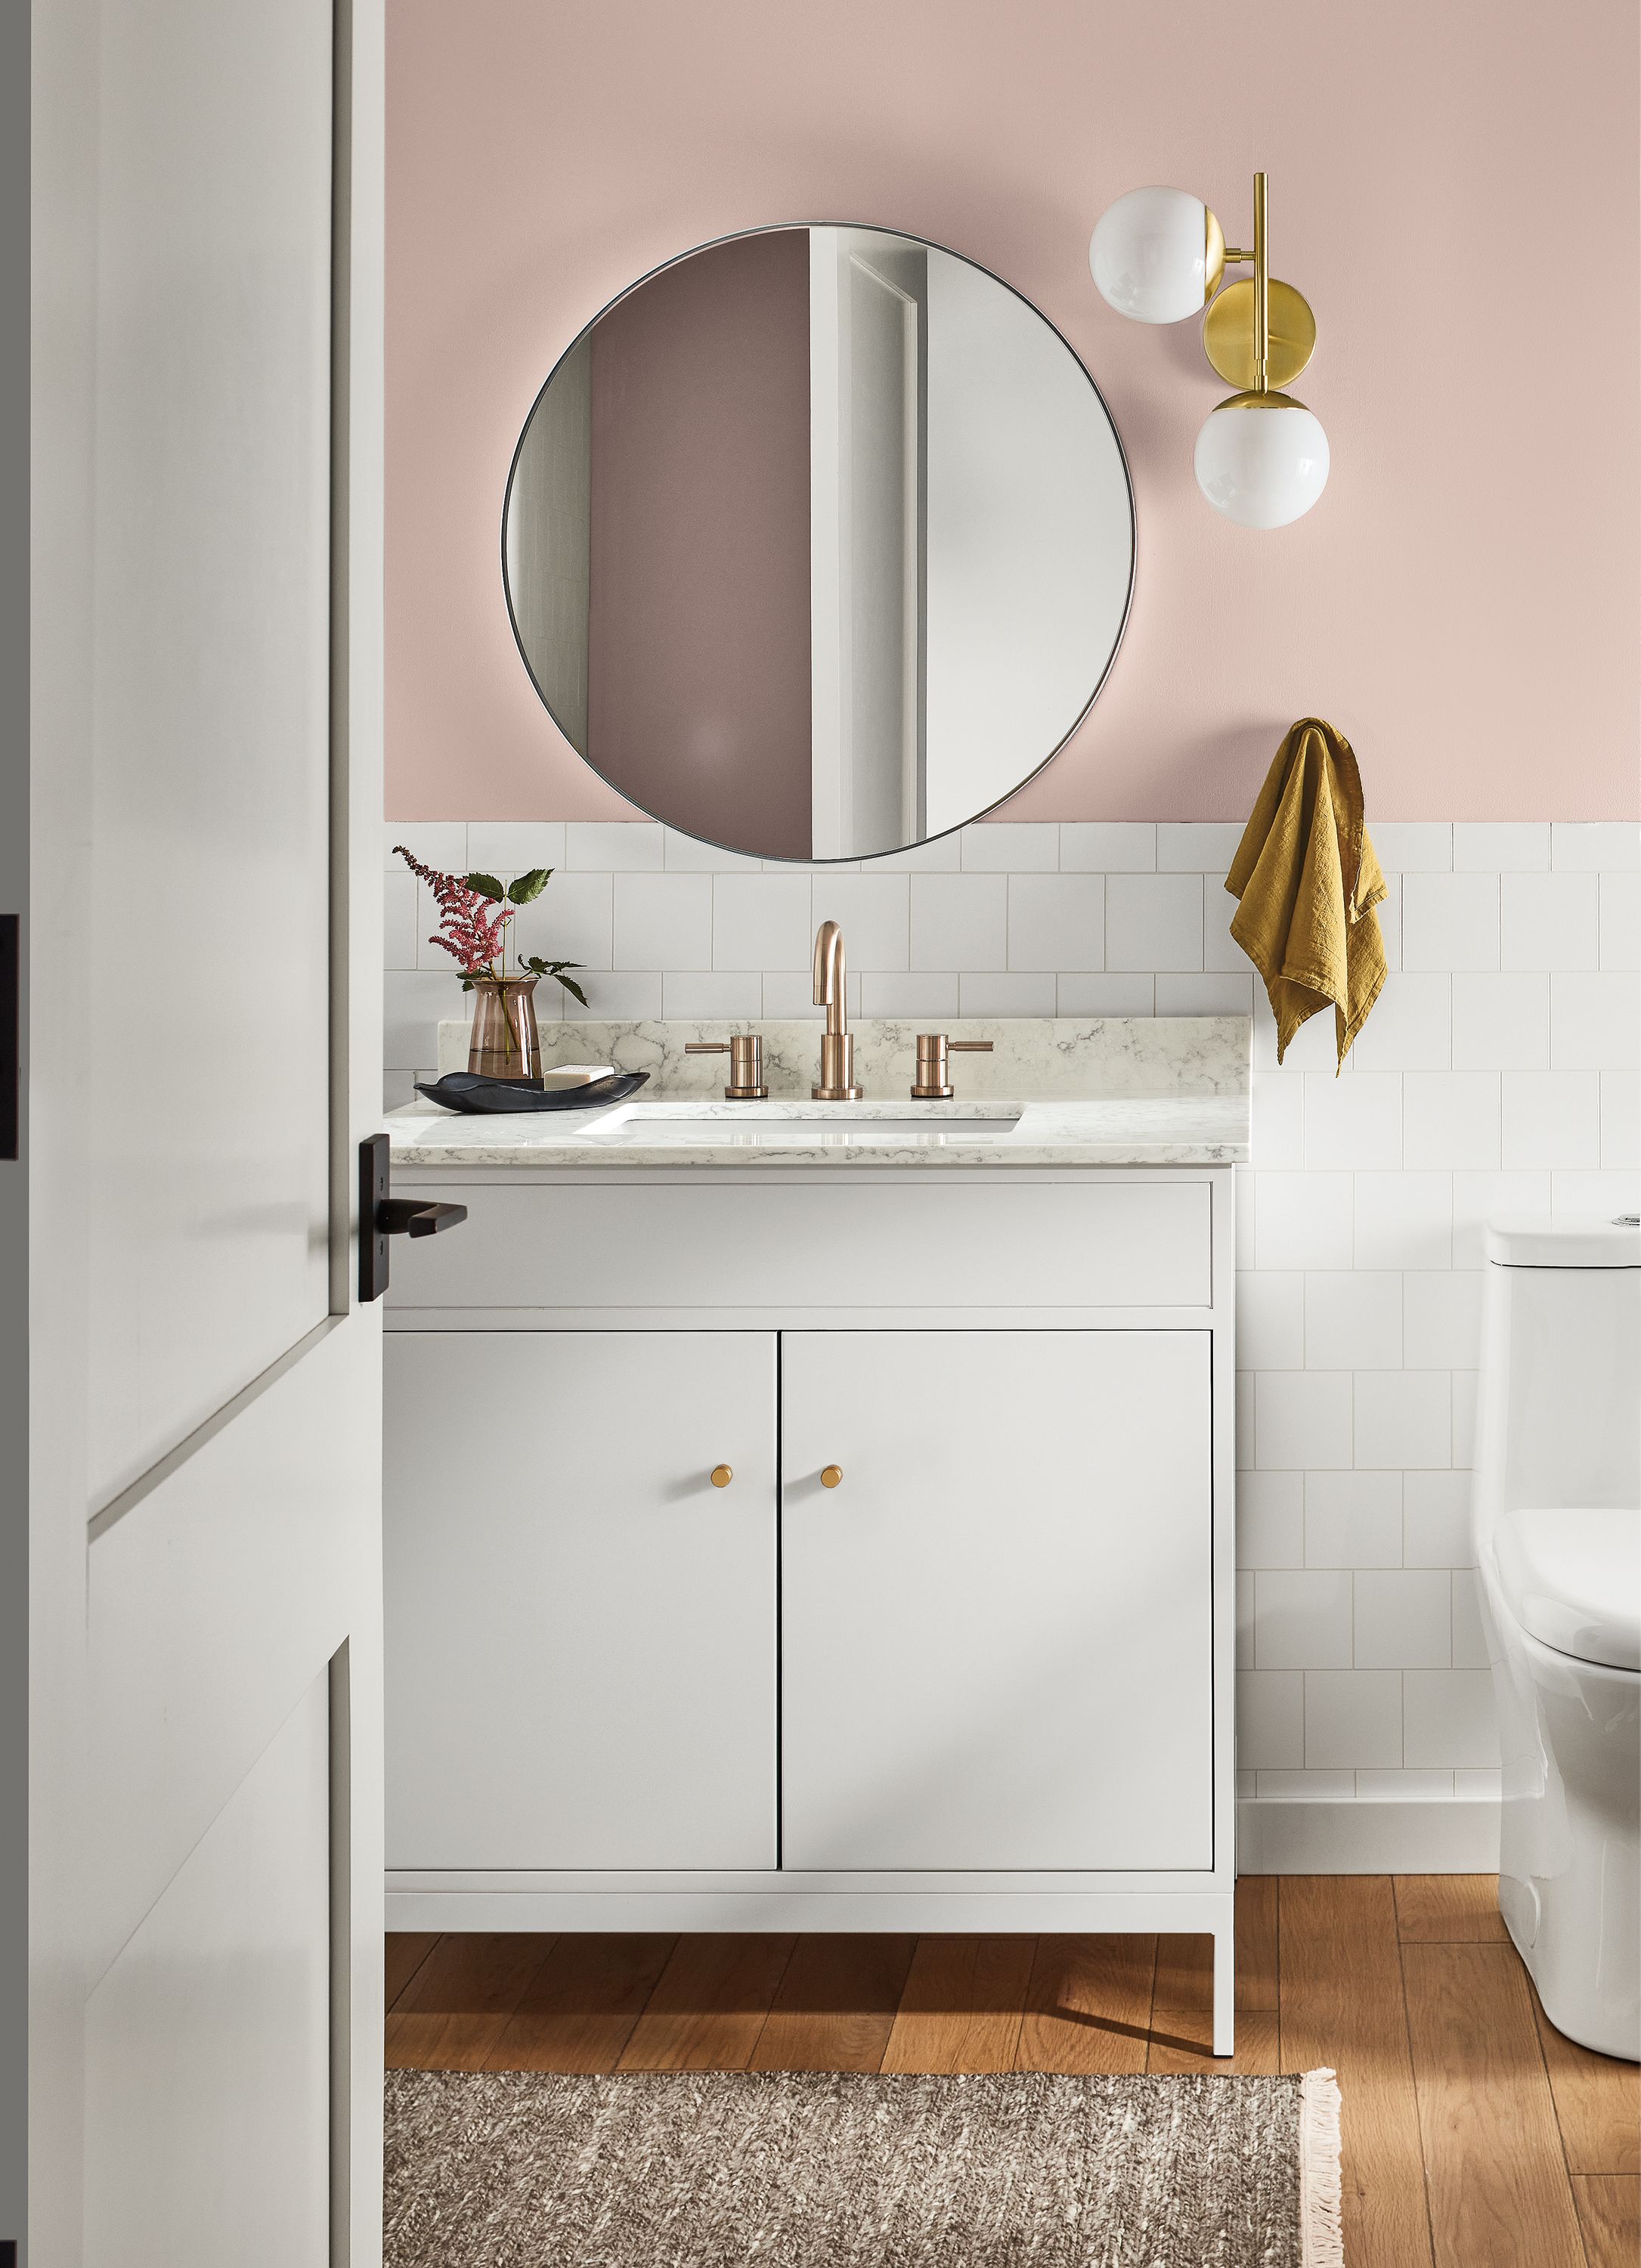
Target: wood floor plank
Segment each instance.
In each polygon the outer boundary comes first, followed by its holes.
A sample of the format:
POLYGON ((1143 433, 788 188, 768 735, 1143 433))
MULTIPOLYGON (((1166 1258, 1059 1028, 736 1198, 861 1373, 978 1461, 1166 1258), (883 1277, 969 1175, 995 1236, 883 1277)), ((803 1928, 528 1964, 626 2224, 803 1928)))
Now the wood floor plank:
POLYGON ((1641 2071, 1637 2066, 1598 2054, 1566 2038, 1549 2020, 1528 1978, 1539 2036, 1570 2171, 1575 2175, 1632 2176, 1641 2173, 1641 2071))
POLYGON ((1573 2176, 1572 2188, 1589 2268, 1634 2268, 1641 2257, 1641 2181, 1633 2176, 1573 2176))
POLYGON ((619 2058, 619 2070, 732 2070, 747 2068, 795 1945, 793 1935, 724 1934, 681 1937, 619 2058))
POLYGON ((1399 1934, 1403 1942, 1508 1942, 1508 1933, 1498 1905, 1498 1879, 1495 1874, 1397 1876, 1394 1881, 1399 1934))
POLYGON ((1155 1989, 1156 2000, 1174 2009, 1210 2008, 1211 2005, 1212 1961, 1212 1937, 1206 1935, 1181 1935, 1168 1933, 1159 1936, 1155 1989))
POLYGON ((1352 2268, 1430 2268, 1431 2257, 1418 2117, 1403 1999, 1394 1899, 1390 1880, 1383 1876, 1287 1876, 1279 1882, 1281 2063, 1286 2072, 1328 2066, 1336 2070, 1343 2100, 1342 2161, 1344 2251, 1352 2268))
POLYGON ((880 2067, 916 1941, 910 1936, 818 1933, 799 1937, 750 2059, 753 2070, 876 2073, 880 2067))
POLYGON ((1277 2012, 1278 2006, 1278 1880, 1276 1876, 1248 1876, 1239 1879, 1236 1888, 1236 2004, 1237 2010, 1277 2012))
POLYGON ((438 1933, 386 1933, 384 1950, 385 2009, 390 2012, 438 1940, 438 1933))
MULTIPOLYGON (((1238 2009, 1277 2009, 1277 1877, 1249 1875, 1238 1881, 1236 1896, 1236 2006, 1238 2009)), ((1165 1935, 1159 1940, 1156 1996, 1158 2005, 1177 2009, 1210 2008, 1212 1996, 1212 1938, 1206 1935, 1165 1935)))
POLYGON ((612 2073, 673 1952, 678 1940, 669 1935, 609 1935, 591 1933, 562 1935, 526 1989, 485 2060, 485 2069, 593 2073, 612 2073))
POLYGON ((1154 2074, 1177 2074, 1269 2076, 1280 2072, 1279 2020, 1276 2011, 1251 2010, 1238 2013, 1235 2024, 1236 2051, 1231 2058, 1216 2058, 1211 2051, 1211 2011, 1202 2009, 1177 2011, 1153 2009, 1146 2070, 1154 2074))
POLYGON ((449 1933, 443 1936, 407 1987, 386 2024, 386 2055, 388 2068, 480 2070, 525 1991, 554 1946, 556 1939, 548 1934, 449 1933))
POLYGON ((1037 1943, 1031 1936, 950 1935, 920 1937, 881 2066, 887 2072, 942 2073, 1006 2072, 1012 2068, 1037 1943))
POLYGON ((1512 1947, 1488 1943, 1407 1943, 1402 1948, 1408 2014, 1438 2268, 1584 2268, 1584 2257, 1555 2110, 1542 2056, 1525 1972, 1512 1947))
POLYGON ((1157 1939, 1140 1935, 1045 1935, 1037 1942, 1013 2063, 1017 2070, 1056 2073, 1137 2073, 1144 2071, 1157 1955, 1157 1939))

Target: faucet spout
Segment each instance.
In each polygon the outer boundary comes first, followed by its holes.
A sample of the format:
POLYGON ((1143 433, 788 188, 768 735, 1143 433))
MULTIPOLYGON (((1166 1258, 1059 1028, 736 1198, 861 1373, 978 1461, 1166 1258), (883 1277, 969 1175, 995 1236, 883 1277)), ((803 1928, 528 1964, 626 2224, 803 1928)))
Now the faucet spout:
POLYGON ((846 970, 844 942, 839 924, 829 919, 820 924, 814 945, 813 1003, 827 1009, 827 1032, 835 1035, 846 1032, 846 970))
POLYGON ((831 1101, 863 1100, 863 1090, 854 1083, 852 1060, 853 1037, 847 1029, 846 963, 843 931, 835 921, 827 920, 819 926, 814 946, 813 1000, 826 1010, 826 1027, 821 1039, 820 1079, 811 1091, 814 1100, 831 1101))

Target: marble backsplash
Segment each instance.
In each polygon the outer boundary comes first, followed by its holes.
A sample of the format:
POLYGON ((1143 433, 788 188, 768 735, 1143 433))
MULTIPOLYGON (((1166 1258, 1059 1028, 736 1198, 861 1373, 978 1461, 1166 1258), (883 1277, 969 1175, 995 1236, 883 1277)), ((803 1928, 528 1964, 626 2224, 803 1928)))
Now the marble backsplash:
MULTIPOLYGON (((1050 1099, 1236 1094, 1248 1092, 1252 1021, 1240 1016, 952 1019, 942 1027, 953 1041, 990 1041, 993 1052, 958 1055, 949 1074, 959 1098, 1050 1099)), ((725 1041, 747 1026, 725 1020, 679 1020, 549 1023, 541 1027, 542 1064, 603 1064, 650 1073, 652 1094, 703 1100, 721 1094, 729 1070, 727 1055, 686 1054, 687 1042, 725 1041)), ((856 1079, 872 1100, 907 1095, 914 1075, 916 1035, 929 1020, 853 1019, 856 1079)), ((771 1099, 807 1098, 818 1074, 820 1025, 813 1020, 757 1020, 771 1099)), ((467 1068, 469 1025, 460 1020, 439 1023, 439 1072, 467 1068)))

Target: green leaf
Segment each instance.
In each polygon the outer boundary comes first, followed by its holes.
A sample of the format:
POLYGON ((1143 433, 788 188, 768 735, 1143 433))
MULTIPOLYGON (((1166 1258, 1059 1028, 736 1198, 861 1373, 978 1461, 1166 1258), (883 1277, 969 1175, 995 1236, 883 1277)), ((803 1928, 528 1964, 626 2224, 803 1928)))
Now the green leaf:
POLYGON ((585 965, 564 960, 548 960, 538 955, 531 955, 522 964, 538 976, 553 978, 569 994, 585 1006, 588 1005, 584 990, 565 971, 574 968, 580 968, 585 965))
POLYGON ((494 901, 500 901, 506 895, 500 880, 483 873, 475 871, 467 874, 462 878, 467 887, 494 901))
POLYGON ((521 906, 534 901, 543 891, 554 870, 546 868, 537 868, 517 877, 507 891, 507 896, 513 904, 521 906))

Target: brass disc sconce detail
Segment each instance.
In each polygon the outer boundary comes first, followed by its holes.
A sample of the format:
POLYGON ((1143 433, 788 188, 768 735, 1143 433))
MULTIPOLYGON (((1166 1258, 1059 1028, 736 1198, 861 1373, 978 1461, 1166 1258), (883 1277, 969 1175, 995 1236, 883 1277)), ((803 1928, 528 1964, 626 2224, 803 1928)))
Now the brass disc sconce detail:
MULTIPOLYGON (((1226 286, 1210 304, 1203 317, 1203 334, 1206 357, 1221 378, 1239 392, 1255 389, 1256 374, 1254 344, 1255 283, 1245 278, 1226 286)), ((1316 324, 1309 304, 1294 287, 1272 277, 1269 284, 1269 337, 1267 379, 1269 387, 1284 391, 1307 367, 1315 349, 1316 324)))
POLYGON ((1330 462, 1328 438, 1316 416, 1285 391, 1312 360, 1316 324, 1309 304, 1295 288, 1269 275, 1266 175, 1255 175, 1253 248, 1228 246, 1218 217, 1199 199, 1176 188, 1155 187, 1130 191, 1103 213, 1090 242, 1090 269, 1100 293, 1118 313, 1144 322, 1172 322, 1203 311, 1203 347, 1211 367, 1236 391, 1212 413, 1198 437, 1194 462, 1199 488, 1218 512, 1244 527, 1271 528, 1289 524, 1312 509, 1326 485, 1330 462), (1220 287, 1225 269, 1252 263, 1254 276, 1220 287))

